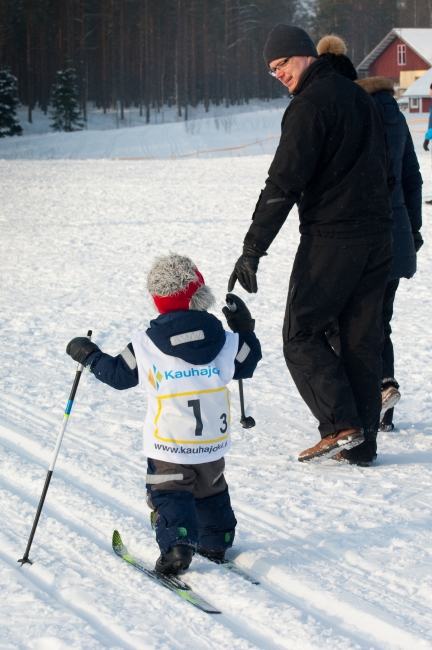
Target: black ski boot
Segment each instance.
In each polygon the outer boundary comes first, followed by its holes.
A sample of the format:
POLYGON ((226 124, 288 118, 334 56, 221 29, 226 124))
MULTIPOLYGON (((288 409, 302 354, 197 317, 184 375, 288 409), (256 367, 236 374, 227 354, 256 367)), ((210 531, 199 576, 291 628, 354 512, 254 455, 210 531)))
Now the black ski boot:
POLYGON ((191 563, 194 554, 194 550, 191 546, 183 545, 178 545, 169 549, 169 551, 165 554, 160 556, 156 562, 155 571, 161 574, 170 575, 176 575, 182 571, 188 569, 191 563))
POLYGON ((198 554, 209 559, 210 560, 217 563, 222 563, 225 558, 225 550, 215 551, 208 550, 201 546, 198 546, 197 551, 198 554))

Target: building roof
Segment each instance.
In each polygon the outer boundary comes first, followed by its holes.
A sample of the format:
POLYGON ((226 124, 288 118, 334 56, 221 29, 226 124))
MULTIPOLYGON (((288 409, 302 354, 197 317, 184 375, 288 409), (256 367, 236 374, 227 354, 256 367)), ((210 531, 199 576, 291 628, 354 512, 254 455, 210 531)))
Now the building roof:
POLYGON ((432 83, 432 67, 419 78, 403 93, 403 97, 430 97, 430 86, 432 83))
POLYGON ((432 66, 432 28, 393 28, 386 36, 357 67, 357 71, 362 72, 367 72, 370 66, 382 53, 395 38, 399 38, 409 47, 421 57, 430 66, 432 66))

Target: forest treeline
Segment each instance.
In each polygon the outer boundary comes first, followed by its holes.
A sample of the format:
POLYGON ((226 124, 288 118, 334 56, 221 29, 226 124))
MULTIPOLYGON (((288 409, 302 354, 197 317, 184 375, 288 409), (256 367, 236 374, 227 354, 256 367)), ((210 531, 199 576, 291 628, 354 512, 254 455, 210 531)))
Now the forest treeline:
POLYGON ((117 106, 122 118, 125 107, 136 106, 149 117, 150 109, 167 104, 177 106, 178 114, 187 119, 188 106, 243 103, 252 98, 269 99, 280 95, 284 89, 268 75, 263 63, 262 50, 269 31, 277 22, 294 23, 307 29, 315 39, 331 30, 346 38, 355 63, 359 62, 393 26, 431 27, 432 0, 0 0, 0 63, 8 67, 18 80, 18 99, 29 108, 29 120, 36 104, 46 111, 50 103, 51 88, 57 71, 70 67, 76 69, 80 103, 84 113, 89 100, 102 110, 117 106))

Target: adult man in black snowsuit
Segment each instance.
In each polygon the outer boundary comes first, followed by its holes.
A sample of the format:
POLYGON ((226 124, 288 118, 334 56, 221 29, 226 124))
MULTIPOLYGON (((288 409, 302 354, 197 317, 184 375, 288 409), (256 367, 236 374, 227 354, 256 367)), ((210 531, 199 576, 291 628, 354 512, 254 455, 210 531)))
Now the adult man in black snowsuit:
POLYGON ((376 441, 381 405, 380 381, 381 365, 381 336, 380 323, 383 295, 392 261, 392 214, 389 191, 395 182, 380 118, 373 101, 362 89, 335 72, 326 60, 318 59, 316 48, 305 31, 297 27, 279 24, 269 35, 264 51, 264 58, 270 73, 285 85, 294 97, 283 116, 281 137, 264 189, 261 193, 244 244, 243 253, 237 262, 229 282, 230 292, 237 279, 245 290, 254 294, 257 290, 256 274, 259 262, 280 230, 294 204, 298 204, 301 239, 292 270, 283 333, 284 354, 288 368, 302 397, 319 422, 320 442, 300 454, 300 462, 331 457, 357 464, 369 464, 376 456, 376 441), (324 335, 337 317, 340 329, 341 357, 335 354, 324 335))

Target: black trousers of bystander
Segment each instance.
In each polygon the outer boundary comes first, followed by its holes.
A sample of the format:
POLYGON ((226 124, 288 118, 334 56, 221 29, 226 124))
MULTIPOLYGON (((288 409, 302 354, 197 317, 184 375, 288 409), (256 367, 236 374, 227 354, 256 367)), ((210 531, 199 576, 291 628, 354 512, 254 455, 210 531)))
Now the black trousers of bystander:
POLYGON ((287 366, 302 397, 319 423, 319 430, 322 438, 341 430, 351 428, 364 428, 366 441, 346 454, 350 456, 364 455, 375 456, 377 432, 381 407, 381 361, 382 331, 381 316, 384 293, 393 257, 391 233, 384 233, 364 240, 342 240, 303 235, 295 259, 291 276, 283 331, 284 353, 287 366), (339 325, 340 356, 333 350, 325 335, 336 319, 339 325))
POLYGON ((382 318, 384 338, 382 353, 382 379, 389 378, 394 378, 394 354, 391 336, 392 331, 390 323, 393 315, 394 302, 397 289, 399 285, 399 278, 388 282, 385 289, 382 312, 382 318))
MULTIPOLYGON (((400 279, 396 279, 388 282, 386 286, 383 303, 382 315, 383 331, 382 369, 382 379, 394 378, 394 355, 393 344, 391 338, 392 329, 390 324, 392 319, 395 296, 399 285, 400 279)), ((394 408, 390 408, 384 415, 382 421, 386 425, 391 425, 393 421, 394 408)))

